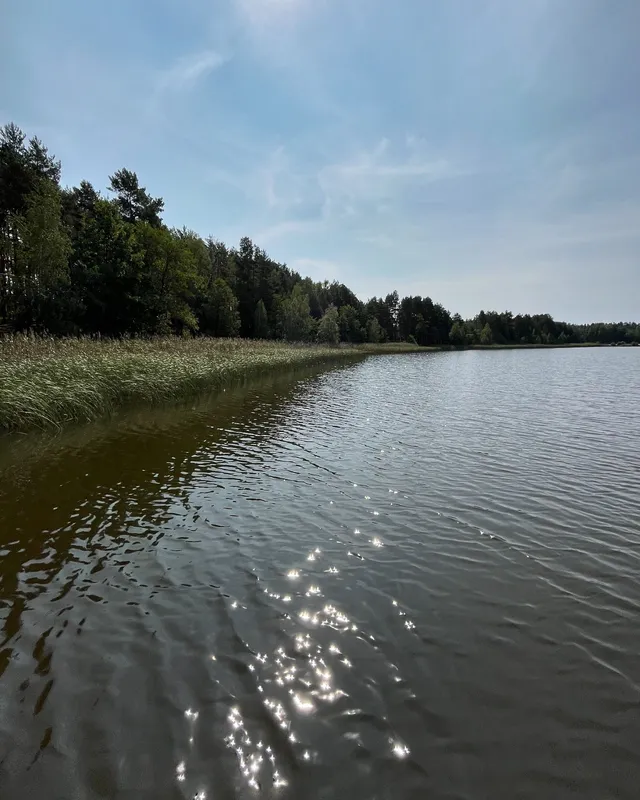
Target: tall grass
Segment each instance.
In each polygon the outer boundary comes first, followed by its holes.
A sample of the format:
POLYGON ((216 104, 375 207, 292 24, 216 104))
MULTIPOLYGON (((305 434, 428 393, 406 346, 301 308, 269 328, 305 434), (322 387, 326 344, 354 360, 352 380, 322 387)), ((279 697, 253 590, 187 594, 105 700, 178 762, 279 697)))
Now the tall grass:
POLYGON ((371 352, 387 352, 417 348, 377 346, 347 347, 330 347, 287 344, 278 342, 232 339, 183 339, 175 338, 104 340, 84 338, 58 339, 25 335, 0 338, 0 430, 15 431, 61 427, 69 423, 94 420, 128 404, 163 402, 229 386, 247 377, 277 369, 301 367, 339 360, 349 361, 371 352))

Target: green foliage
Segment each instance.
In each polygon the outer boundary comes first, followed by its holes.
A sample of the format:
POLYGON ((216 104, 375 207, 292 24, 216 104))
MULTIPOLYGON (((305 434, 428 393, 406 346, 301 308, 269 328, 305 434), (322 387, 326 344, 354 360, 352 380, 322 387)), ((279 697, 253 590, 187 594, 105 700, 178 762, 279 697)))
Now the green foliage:
POLYGON ((387 295, 384 302, 385 316, 381 324, 385 331, 387 341, 398 341, 398 319, 400 299, 397 291, 394 291, 387 295))
POLYGON ((5 228, 11 214, 20 214, 24 212, 27 198, 36 188, 39 182, 44 180, 57 185, 59 180, 61 164, 49 155, 47 149, 37 137, 31 138, 28 142, 24 133, 12 122, 0 128, 0 227, 5 228))
POLYGON ((279 304, 278 313, 278 326, 283 339, 289 341, 309 341, 311 337, 313 328, 308 295, 304 291, 302 285, 296 284, 289 297, 282 299, 279 304))
POLYGON ((449 332, 452 326, 451 315, 439 304, 434 304, 430 297, 404 297, 399 305, 398 316, 398 328, 401 339, 409 341, 409 336, 413 336, 419 345, 428 346, 448 344, 449 340, 449 332))
POLYGON ((462 346, 466 344, 466 336, 463 323, 457 319, 452 326, 449 335, 449 339, 450 343, 456 346, 462 346))
POLYGON ((333 306, 329 306, 319 323, 317 333, 317 341, 324 344, 337 345, 340 340, 340 333, 338 321, 338 310, 333 306))
POLYGON ((373 317, 368 320, 367 327, 367 341, 370 343, 379 343, 384 341, 384 331, 376 318, 373 317))
POLYGON ((482 335, 485 331, 484 341, 500 345, 542 345, 592 343, 606 343, 619 340, 629 344, 640 339, 640 326, 632 323, 601 323, 585 326, 571 325, 553 320, 551 316, 546 314, 532 315, 514 315, 507 311, 501 313, 481 311, 475 318, 464 323, 468 344, 482 343, 482 335), (484 329, 488 326, 488 332, 484 329))
POLYGON ((364 341, 365 337, 361 323, 358 309, 350 304, 340 307, 338 314, 338 321, 340 340, 344 342, 358 343, 364 341))
POLYGON ((73 238, 77 234, 88 216, 94 212, 96 202, 100 199, 100 195, 88 181, 81 181, 80 186, 69 189, 63 189, 61 193, 62 221, 69 234, 73 238))
POLYGON ((208 292, 208 298, 203 308, 202 321, 201 327, 203 332, 216 337, 236 337, 240 328, 240 317, 238 309, 238 301, 231 289, 224 279, 218 277, 211 286, 208 292))
POLYGON ((191 309, 190 302, 198 282, 197 266, 194 253, 187 237, 177 235, 165 228, 157 228, 146 222, 139 221, 133 226, 135 245, 139 254, 140 267, 135 276, 135 302, 137 307, 135 315, 137 331, 149 335, 166 334, 172 332, 182 333, 196 330, 198 326, 196 318, 191 309))
POLYGON ((24 328, 43 328, 57 333, 63 323, 64 310, 63 305, 64 294, 69 282, 68 258, 70 251, 70 241, 61 224, 61 202, 60 193, 56 185, 44 180, 25 198, 24 213, 16 219, 20 245, 14 271, 16 298, 15 314, 24 328))
POLYGON ((207 271, 210 282, 218 278, 222 278, 233 288, 235 284, 235 264, 231 253, 225 244, 210 237, 206 241, 205 245, 209 261, 209 265, 207 271))
POLYGON ((254 324, 253 328, 254 332, 254 337, 260 339, 268 339, 270 336, 270 332, 267 312, 264 302, 261 298, 256 305, 256 308, 254 314, 254 324))
POLYGON ((76 310, 77 327, 83 332, 117 335, 135 331, 137 325, 136 314, 139 304, 137 300, 138 274, 142 266, 140 249, 136 240, 134 226, 126 224, 122 219, 116 206, 111 202, 101 199, 96 201, 91 212, 84 216, 81 226, 72 239, 73 249, 70 259, 71 285, 75 294, 71 304, 76 310))
POLYGON ((114 173, 110 178, 110 190, 116 194, 116 203, 124 220, 130 223, 141 221, 146 222, 155 227, 160 227, 161 223, 160 214, 164 207, 164 201, 160 198, 153 198, 149 195, 144 187, 140 187, 136 173, 124 168, 114 173))
POLYGON ((8 322, 26 327, 37 322, 41 327, 44 321, 39 317, 50 304, 42 301, 47 290, 35 289, 40 274, 48 272, 43 262, 48 248, 55 260, 51 272, 63 268, 59 256, 65 249, 62 237, 57 240, 56 223, 52 216, 56 210, 56 199, 52 191, 57 191, 61 164, 50 156, 45 146, 35 136, 27 142, 25 134, 13 122, 0 128, 0 324, 8 322), (37 209, 38 197, 45 207, 40 215, 37 209), (33 257, 40 259, 37 264, 31 264, 33 257), (26 234, 28 242, 23 241, 26 234))
POLYGON ((493 336, 492 331, 490 326, 487 322, 482 329, 480 335, 480 344, 485 345, 491 345, 493 342, 493 336))

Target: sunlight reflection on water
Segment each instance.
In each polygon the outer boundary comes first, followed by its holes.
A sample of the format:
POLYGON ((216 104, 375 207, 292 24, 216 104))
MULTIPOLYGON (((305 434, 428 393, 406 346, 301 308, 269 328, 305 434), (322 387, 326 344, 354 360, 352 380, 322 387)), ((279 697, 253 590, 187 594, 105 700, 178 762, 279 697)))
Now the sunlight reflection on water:
POLYGON ((512 800, 563 798, 636 800, 640 776, 635 742, 640 740, 637 710, 638 504, 640 370, 635 353, 542 352, 460 353, 376 360, 279 389, 259 387, 200 408, 150 412, 68 445, 56 444, 30 468, 18 459, 0 481, 0 678, 0 797, 54 797, 152 797, 156 800, 237 798, 387 800, 398 797, 512 800))

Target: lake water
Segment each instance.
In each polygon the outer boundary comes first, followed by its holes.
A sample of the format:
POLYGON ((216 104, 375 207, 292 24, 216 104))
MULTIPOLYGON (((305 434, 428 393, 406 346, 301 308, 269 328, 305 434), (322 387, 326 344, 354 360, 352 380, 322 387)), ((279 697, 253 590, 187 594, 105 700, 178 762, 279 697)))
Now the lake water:
POLYGON ((519 800, 639 798, 640 786, 640 349, 599 349, 464 352, 377 357, 326 373, 274 379, 181 408, 143 411, 49 439, 4 439, 0 445, 0 798, 30 800, 288 798, 519 800))

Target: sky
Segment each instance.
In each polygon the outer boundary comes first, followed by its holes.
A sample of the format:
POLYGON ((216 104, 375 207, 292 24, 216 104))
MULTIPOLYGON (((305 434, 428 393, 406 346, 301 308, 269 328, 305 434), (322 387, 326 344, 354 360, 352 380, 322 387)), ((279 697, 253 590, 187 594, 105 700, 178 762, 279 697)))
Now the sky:
POLYGON ((640 320, 640 4, 635 0, 323 0, 112 0, 98 4, 80 0, 3 0, 0 38, 0 124, 14 120, 28 135, 37 134, 63 163, 63 184, 76 185, 84 178, 105 191, 109 175, 122 166, 134 170, 151 194, 165 198, 165 222, 234 244, 246 234, 275 259, 316 280, 340 280, 365 299, 391 292, 426 295, 468 318, 481 309, 546 314, 571 322, 640 320))

